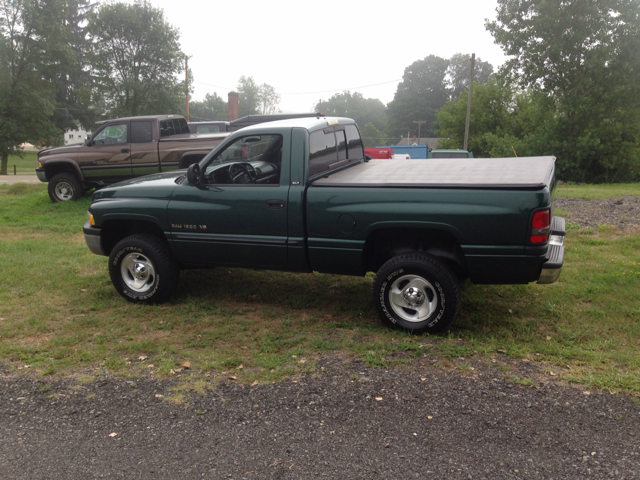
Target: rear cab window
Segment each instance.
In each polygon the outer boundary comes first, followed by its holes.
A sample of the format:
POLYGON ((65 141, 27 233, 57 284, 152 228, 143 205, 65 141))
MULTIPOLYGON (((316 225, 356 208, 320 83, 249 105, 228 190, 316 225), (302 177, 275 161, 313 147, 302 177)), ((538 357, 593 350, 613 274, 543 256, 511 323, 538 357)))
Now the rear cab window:
POLYGON ((174 135, 183 134, 189 134, 190 132, 188 124, 184 118, 174 118, 172 119, 167 119, 161 120, 159 125, 161 138, 174 135))
POLYGON ((309 178, 325 175, 332 171, 355 162, 361 162, 364 158, 364 149, 359 132, 355 124, 350 124, 342 125, 338 124, 326 128, 322 130, 314 131, 309 134, 309 178))

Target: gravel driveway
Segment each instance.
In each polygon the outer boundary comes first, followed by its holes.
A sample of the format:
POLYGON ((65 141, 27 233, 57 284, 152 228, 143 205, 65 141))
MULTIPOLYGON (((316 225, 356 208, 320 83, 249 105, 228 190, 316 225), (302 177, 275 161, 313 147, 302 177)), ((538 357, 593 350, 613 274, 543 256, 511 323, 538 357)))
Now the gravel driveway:
POLYGON ((201 393, 193 393, 177 405, 168 400, 178 379, 159 381, 150 378, 124 379, 98 376, 88 384, 71 377, 34 379, 26 375, 0 375, 0 470, 3 478, 19 479, 94 478, 193 479, 410 478, 485 479, 529 479, 640 478, 640 407, 631 397, 558 385, 538 375, 536 365, 524 361, 512 366, 521 377, 535 378, 534 386, 515 385, 487 360, 474 360, 474 369, 465 373, 434 366, 428 358, 408 369, 382 370, 328 356, 312 374, 269 385, 239 385, 227 379, 201 393))
POLYGON ((39 178, 35 174, 29 174, 7 175, 0 175, 0 184, 8 184, 10 185, 18 183, 40 183, 39 178))
POLYGON ((565 216, 567 221, 578 224, 582 227, 595 227, 602 224, 606 224, 615 226, 624 230, 640 227, 640 198, 629 196, 616 199, 594 199, 590 200, 571 198, 556 198, 554 201, 554 206, 569 214, 565 216))

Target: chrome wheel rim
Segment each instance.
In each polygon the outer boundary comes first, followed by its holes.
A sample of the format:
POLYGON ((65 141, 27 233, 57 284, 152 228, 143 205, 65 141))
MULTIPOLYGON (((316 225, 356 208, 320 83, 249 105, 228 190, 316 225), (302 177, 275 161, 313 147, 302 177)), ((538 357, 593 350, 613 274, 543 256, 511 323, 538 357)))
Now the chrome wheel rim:
POLYGON ((393 311, 402 319, 409 322, 420 322, 430 317, 436 310, 438 306, 438 297, 435 289, 433 285, 422 277, 415 275, 405 275, 395 280, 390 288, 389 295, 390 305, 393 311))
POLYGON ((121 264, 121 276, 126 285, 132 290, 138 293, 144 293, 150 290, 155 282, 156 276, 154 267, 151 261, 145 255, 138 253, 131 253, 124 258, 121 264))
POLYGON ((54 189, 56 197, 61 201, 65 201, 69 200, 73 197, 74 191, 73 187, 70 183, 65 181, 61 181, 55 185, 55 189, 54 189))

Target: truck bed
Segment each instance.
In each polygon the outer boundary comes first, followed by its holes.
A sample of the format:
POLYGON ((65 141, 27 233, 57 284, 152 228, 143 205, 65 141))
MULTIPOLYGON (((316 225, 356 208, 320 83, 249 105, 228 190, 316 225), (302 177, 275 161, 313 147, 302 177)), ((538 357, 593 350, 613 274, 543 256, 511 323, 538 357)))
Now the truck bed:
POLYGON ((484 188, 499 189, 540 189, 551 184, 553 176, 555 156, 541 156, 539 157, 513 158, 442 159, 416 160, 372 160, 332 174, 313 182, 313 186, 388 187, 484 188))

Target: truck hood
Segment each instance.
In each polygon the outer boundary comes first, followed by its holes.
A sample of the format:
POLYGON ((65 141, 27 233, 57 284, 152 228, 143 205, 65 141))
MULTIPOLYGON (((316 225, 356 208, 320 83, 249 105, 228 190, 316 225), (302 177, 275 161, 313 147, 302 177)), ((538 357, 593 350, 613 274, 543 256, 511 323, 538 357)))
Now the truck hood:
POLYGON ((186 174, 186 170, 173 170, 175 171, 153 174, 128 180, 114 184, 96 191, 92 197, 92 201, 102 200, 112 198, 127 198, 136 197, 153 198, 157 199, 164 198, 169 199, 173 190, 177 185, 176 180, 186 174))
POLYGON ((68 145, 40 150, 38 153, 38 158, 42 158, 42 157, 54 154, 76 154, 79 148, 85 144, 80 143, 78 144, 68 145))

